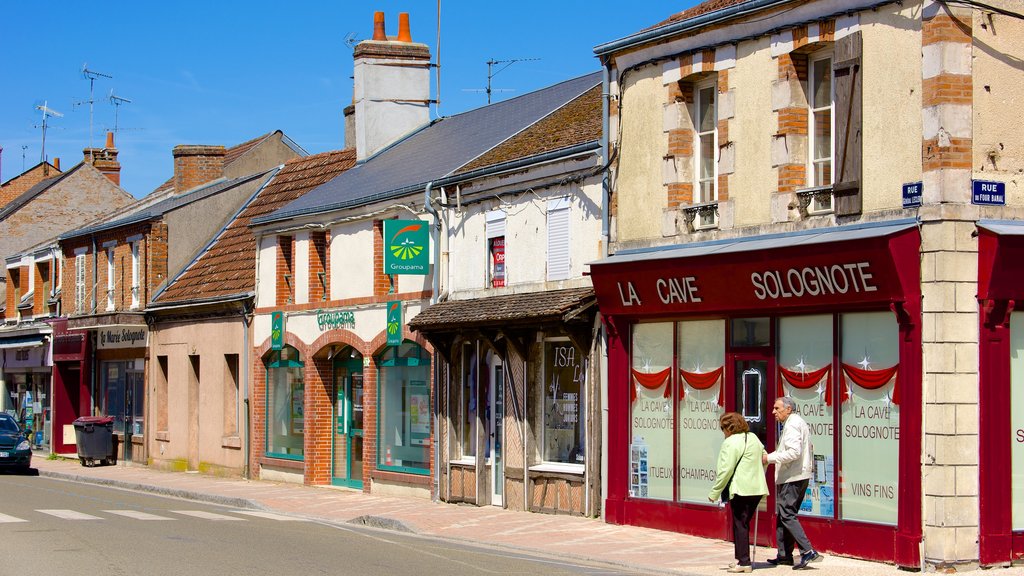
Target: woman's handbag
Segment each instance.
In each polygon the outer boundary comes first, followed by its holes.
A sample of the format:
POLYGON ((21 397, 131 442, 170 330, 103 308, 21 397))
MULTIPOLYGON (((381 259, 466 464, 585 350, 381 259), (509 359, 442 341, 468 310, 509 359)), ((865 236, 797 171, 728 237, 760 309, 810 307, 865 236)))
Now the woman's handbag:
POLYGON ((730 500, 730 492, 731 482, 734 475, 739 464, 745 456, 747 443, 747 432, 744 435, 744 448, 740 458, 735 465, 725 486, 721 494, 721 499, 724 504, 730 500))

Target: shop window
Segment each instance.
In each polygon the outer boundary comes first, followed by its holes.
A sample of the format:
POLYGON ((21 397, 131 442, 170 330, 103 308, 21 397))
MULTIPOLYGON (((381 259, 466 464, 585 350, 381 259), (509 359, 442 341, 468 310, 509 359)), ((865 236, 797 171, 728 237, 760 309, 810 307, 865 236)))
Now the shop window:
POLYGON ((835 517, 835 496, 834 411, 833 360, 834 356, 833 335, 833 316, 830 314, 779 318, 778 323, 778 365, 777 396, 790 396, 796 404, 796 412, 808 423, 815 461, 814 470, 800 514, 830 517, 835 517))
POLYGON ((1010 457, 1011 493, 1011 530, 1016 531, 1024 530, 1024 314, 1014 312, 1011 316, 1010 331, 1010 352, 1011 356, 1010 375, 1010 411, 1012 436, 1010 457))
MULTIPOLYGON (((700 204, 717 202, 717 162, 718 140, 716 103, 717 89, 717 76, 713 77, 696 85, 694 99, 694 144, 696 167, 695 171, 696 177, 695 187, 696 193, 695 203, 700 204)), ((699 213, 696 228, 711 228, 717 226, 717 211, 706 210, 699 213)))
POLYGON ((544 349, 544 427, 543 431, 544 461, 569 464, 583 464, 585 460, 585 444, 584 397, 586 377, 586 360, 582 352, 567 340, 547 340, 544 349))
POLYGON ((113 429, 116 433, 124 431, 125 419, 126 367, 126 362, 102 362, 102 380, 100 388, 99 408, 101 416, 108 416, 114 419, 113 429))
POLYGON ((232 436, 237 435, 237 405, 239 381, 239 354, 224 354, 223 396, 223 410, 224 432, 224 436, 232 436))
POLYGON ((678 336, 679 403, 678 408, 678 500, 706 505, 708 487, 715 479, 718 452, 724 438, 719 428, 719 416, 724 413, 723 379, 725 360, 725 321, 720 319, 708 320, 682 321, 677 324, 678 336))
POLYGON ((75 313, 81 314, 85 311, 86 288, 86 259, 85 254, 77 254, 75 258, 75 313))
POLYGON ((493 210, 486 213, 486 244, 487 252, 486 257, 487 285, 491 287, 503 287, 507 285, 506 268, 506 250, 505 241, 506 219, 504 211, 500 210, 493 210))
POLYGON ((268 456, 298 460, 303 460, 304 422, 304 365, 299 359, 298 351, 294 347, 286 346, 281 350, 272 352, 267 364, 266 451, 268 456))
POLYGON ((735 348, 758 347, 764 347, 770 345, 770 341, 771 331, 769 318, 762 317, 760 318, 740 318, 732 319, 730 323, 730 345, 735 348))
POLYGON ((673 440, 674 420, 671 408, 671 389, 674 379, 671 374, 673 359, 673 323, 643 323, 633 325, 630 393, 631 409, 630 482, 630 497, 673 500, 673 440))
POLYGON ((842 404, 840 448, 842 456, 841 515, 843 519, 895 525, 897 520, 899 456, 899 418, 900 412, 897 374, 899 366, 899 335, 895 316, 888 312, 846 314, 840 315, 841 362, 837 392, 842 404))
POLYGON ((460 443, 460 458, 465 459, 470 459, 476 456, 476 442, 478 421, 477 414, 479 379, 480 367, 478 357, 477 343, 465 343, 462 348, 459 392, 458 397, 458 424, 457 437, 460 443))
POLYGON ((568 197, 547 201, 547 280, 551 281, 568 279, 570 275, 570 201, 568 197))
MULTIPOLYGON (((832 186, 832 171, 834 145, 833 138, 833 102, 832 57, 831 50, 811 56, 808 62, 808 121, 809 147, 808 172, 811 176, 810 183, 812 187, 832 186)), ((831 210, 831 204, 825 205, 815 198, 810 209, 815 212, 831 210)))
POLYGON ((430 357, 422 347, 406 341, 400 347, 389 347, 377 358, 379 367, 377 468, 417 474, 430 474, 431 409, 430 404, 430 357))

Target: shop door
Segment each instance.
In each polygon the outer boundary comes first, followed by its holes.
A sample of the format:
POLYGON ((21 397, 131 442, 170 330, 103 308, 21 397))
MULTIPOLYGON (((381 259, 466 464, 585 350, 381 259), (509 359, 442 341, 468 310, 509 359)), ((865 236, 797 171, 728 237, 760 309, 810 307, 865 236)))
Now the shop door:
POLYGON ((490 389, 490 407, 489 431, 492 448, 492 457, 490 462, 491 478, 491 504, 497 506, 503 506, 503 489, 504 485, 503 460, 504 374, 502 361, 495 358, 491 366, 492 382, 490 389))
MULTIPOLYGON (((732 354, 732 371, 734 410, 742 415, 748 424, 751 433, 755 434, 768 451, 772 451, 775 441, 774 423, 770 408, 774 401, 775 380, 774 361, 770 348, 763 351, 738 353, 732 354)), ((775 532, 774 497, 774 477, 770 475, 767 479, 770 495, 762 500, 758 511, 757 542, 761 545, 773 545, 775 532)))
POLYGON ((143 418, 144 398, 144 371, 129 369, 126 373, 126 378, 124 390, 125 397, 124 402, 124 461, 132 461, 133 455, 133 447, 132 436, 137 435, 142 435, 144 422, 143 418))
POLYGON ((335 430, 333 452, 332 484, 362 489, 363 466, 364 414, 363 405, 364 391, 361 359, 343 362, 335 362, 335 390, 334 415, 335 430))

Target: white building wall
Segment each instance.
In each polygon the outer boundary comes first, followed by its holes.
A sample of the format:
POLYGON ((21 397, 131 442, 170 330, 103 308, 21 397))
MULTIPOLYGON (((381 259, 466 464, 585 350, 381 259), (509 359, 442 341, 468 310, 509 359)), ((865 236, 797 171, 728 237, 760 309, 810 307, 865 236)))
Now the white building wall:
POLYGON ((309 232, 304 231, 295 233, 294 273, 295 291, 295 303, 300 304, 309 302, 309 285, 310 279, 309 274, 311 241, 309 232))
POLYGON ((268 235, 259 239, 257 258, 256 308, 274 306, 276 299, 276 261, 277 255, 276 236, 268 235))
POLYGON ((373 276, 369 272, 373 265, 373 222, 368 220, 334 226, 331 231, 330 268, 330 299, 335 300, 362 297, 373 294, 373 276))

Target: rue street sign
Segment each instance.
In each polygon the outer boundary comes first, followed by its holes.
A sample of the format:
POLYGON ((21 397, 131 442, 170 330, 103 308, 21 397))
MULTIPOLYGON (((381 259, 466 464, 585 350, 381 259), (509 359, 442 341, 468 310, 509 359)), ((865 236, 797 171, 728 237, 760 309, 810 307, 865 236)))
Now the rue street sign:
POLYGON ((972 204, 981 205, 1005 205, 1005 183, 992 181, 972 180, 972 204))
POLYGON ((922 182, 917 182, 902 185, 902 202, 903 208, 919 207, 922 203, 922 194, 923 186, 922 182))
POLYGON ((429 230, 427 222, 419 220, 384 220, 384 274, 401 274, 424 275, 429 274, 429 230))

